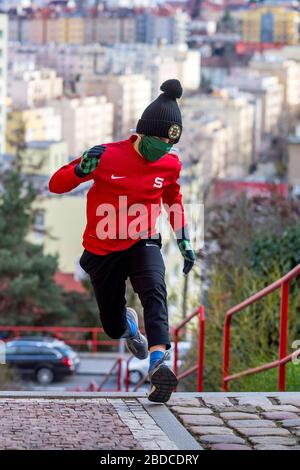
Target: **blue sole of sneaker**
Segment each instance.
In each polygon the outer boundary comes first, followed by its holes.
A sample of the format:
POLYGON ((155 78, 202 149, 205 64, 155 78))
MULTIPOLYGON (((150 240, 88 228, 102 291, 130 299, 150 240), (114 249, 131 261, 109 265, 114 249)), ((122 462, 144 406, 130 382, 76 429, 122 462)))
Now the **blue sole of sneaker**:
POLYGON ((174 389, 177 385, 178 381, 175 374, 168 366, 162 365, 158 370, 154 372, 151 378, 151 382, 152 388, 150 393, 147 399, 153 402, 164 403, 169 400, 174 389))

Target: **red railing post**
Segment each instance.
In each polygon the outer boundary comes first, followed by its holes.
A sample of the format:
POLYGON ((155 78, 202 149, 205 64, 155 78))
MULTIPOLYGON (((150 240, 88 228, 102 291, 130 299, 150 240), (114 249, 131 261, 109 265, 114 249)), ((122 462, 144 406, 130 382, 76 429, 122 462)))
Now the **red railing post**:
POLYGON ((118 359, 118 363, 117 380, 117 390, 118 392, 122 390, 122 359, 120 356, 118 359))
POLYGON ((131 356, 127 359, 126 364, 126 370, 125 385, 125 389, 127 393, 129 391, 130 377, 129 364, 131 360, 132 360, 134 356, 131 356))
POLYGON ((196 371, 197 373, 197 391, 202 391, 203 387, 203 378, 204 356, 205 329, 205 310, 203 305, 200 305, 195 311, 174 328, 174 372, 179 380, 186 377, 192 373, 196 371), (179 331, 190 321, 196 316, 198 317, 199 325, 198 347, 197 364, 184 373, 178 374, 178 360, 179 356, 178 351, 179 331))
POLYGON ((223 363, 222 384, 222 390, 226 392, 228 391, 228 382, 226 379, 229 373, 230 350, 230 332, 231 320, 231 316, 226 316, 225 321, 224 331, 223 358, 223 363))
POLYGON ((97 331, 98 330, 94 329, 92 331, 92 352, 95 353, 97 352, 97 331))
POLYGON ((61 340, 62 338, 62 333, 60 328, 58 328, 60 327, 56 328, 56 332, 55 335, 57 339, 61 340))
MULTIPOLYGON (((289 296, 289 281, 287 281, 282 283, 281 290, 280 320, 280 335, 279 356, 280 361, 287 356, 287 348, 288 326, 288 318, 289 296)), ((278 385, 279 391, 285 391, 286 385, 286 362, 280 364, 278 370, 278 385)))
POLYGON ((203 378, 204 358, 204 354, 205 332, 205 313, 203 305, 202 304, 199 308, 199 333, 198 342, 199 340, 198 349, 198 359, 197 382, 197 391, 202 393, 203 389, 203 378))
POLYGON ((178 346, 179 332, 178 328, 175 328, 174 333, 174 372, 177 377, 178 374, 178 346))

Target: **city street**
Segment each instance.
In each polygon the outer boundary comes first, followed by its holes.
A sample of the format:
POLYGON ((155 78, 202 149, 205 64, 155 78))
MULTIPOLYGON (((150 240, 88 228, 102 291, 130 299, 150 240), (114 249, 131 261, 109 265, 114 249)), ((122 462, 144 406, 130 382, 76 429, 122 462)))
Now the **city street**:
MULTIPOLYGON (((72 391, 78 387, 82 387, 83 391, 86 390, 91 382, 95 382, 99 385, 112 367, 117 357, 117 353, 82 353, 80 355, 81 361, 79 369, 74 375, 70 376, 46 386, 42 386, 35 382, 27 380, 22 380, 22 387, 27 390, 36 391, 72 391)), ((115 373, 111 376, 103 387, 103 391, 108 390, 112 391, 117 389, 117 372, 115 369, 115 373)), ((124 359, 123 374, 125 374, 125 362, 129 356, 128 354, 123 354, 124 359)), ((148 383, 140 388, 143 392, 148 390, 148 383)))

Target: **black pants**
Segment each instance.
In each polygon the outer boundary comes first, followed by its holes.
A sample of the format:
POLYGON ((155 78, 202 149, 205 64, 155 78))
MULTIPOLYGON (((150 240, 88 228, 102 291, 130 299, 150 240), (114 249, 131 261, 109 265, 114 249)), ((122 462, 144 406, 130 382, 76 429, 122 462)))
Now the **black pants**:
POLYGON ((85 250, 80 259, 80 264, 84 271, 89 274, 95 294, 98 306, 102 325, 108 336, 118 340, 126 330, 126 300, 125 295, 127 278, 129 277, 134 290, 138 295, 143 307, 145 327, 149 348, 154 345, 165 344, 168 350, 170 346, 166 286, 164 281, 165 267, 161 252, 161 235, 157 239, 143 239, 138 241, 128 249, 110 253, 106 255, 98 255, 85 250))

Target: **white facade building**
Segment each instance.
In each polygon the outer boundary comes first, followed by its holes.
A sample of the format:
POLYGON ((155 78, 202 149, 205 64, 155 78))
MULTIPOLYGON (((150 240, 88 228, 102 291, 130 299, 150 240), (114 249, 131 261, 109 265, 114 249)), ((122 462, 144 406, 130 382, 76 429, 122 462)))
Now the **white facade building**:
POLYGON ((28 71, 10 74, 9 87, 9 97, 10 95, 13 107, 31 107, 44 105, 48 101, 59 97, 63 95, 63 79, 57 76, 56 70, 46 69, 42 69, 40 70, 28 71))
POLYGON ((7 36, 8 26, 7 15, 4 14, 0 14, 0 154, 5 152, 5 146, 6 124, 6 111, 7 89, 7 36))
POLYGON ((151 83, 144 75, 134 74, 130 74, 126 75, 106 75, 98 84, 100 92, 103 93, 114 106, 114 117, 113 134, 115 139, 120 140, 128 137, 131 128, 135 128, 137 122, 145 108, 148 106, 151 100, 151 83))
POLYGON ((236 87, 240 90, 250 93, 258 97, 262 103, 261 109, 262 113, 262 117, 261 121, 262 125, 261 131, 262 135, 272 133, 276 134, 278 130, 279 120, 283 109, 284 97, 284 89, 282 84, 280 84, 278 78, 269 74, 267 75, 260 75, 259 73, 252 70, 234 69, 231 75, 225 78, 224 82, 224 86, 232 86, 236 87))
MULTIPOLYGON (((232 96, 228 90, 220 90, 216 95, 195 95, 184 100, 184 106, 189 107, 197 107, 198 113, 202 113, 206 118, 210 117, 215 119, 219 119, 226 127, 230 127, 232 130, 230 142, 230 150, 227 155, 227 161, 225 166, 227 175, 233 177, 241 177, 248 173, 249 166, 252 162, 253 150, 254 106, 248 101, 246 97, 236 92, 232 96)), ((221 166, 221 171, 225 170, 221 166)), ((183 130, 183 138, 185 131, 183 130)), ((218 164, 215 168, 219 168, 218 164)))
POLYGON ((116 44, 111 47, 106 47, 99 44, 79 45, 34 45, 28 46, 17 44, 11 46, 10 55, 11 67, 16 67, 17 63, 22 71, 27 64, 31 64, 29 70, 37 66, 54 69, 62 77, 67 81, 78 80, 82 81, 93 80, 100 75, 133 73, 134 74, 143 74, 152 82, 152 99, 156 96, 161 83, 168 78, 179 78, 185 91, 193 91, 198 89, 201 81, 201 56, 199 50, 190 50, 185 44, 177 45, 154 45, 133 43, 135 44, 116 44))
POLYGON ((94 145, 112 141, 113 121, 113 104, 107 100, 105 96, 90 96, 81 98, 62 98, 51 102, 57 114, 59 114, 62 120, 62 139, 67 142, 69 154, 74 157, 81 155, 83 151, 94 145))

